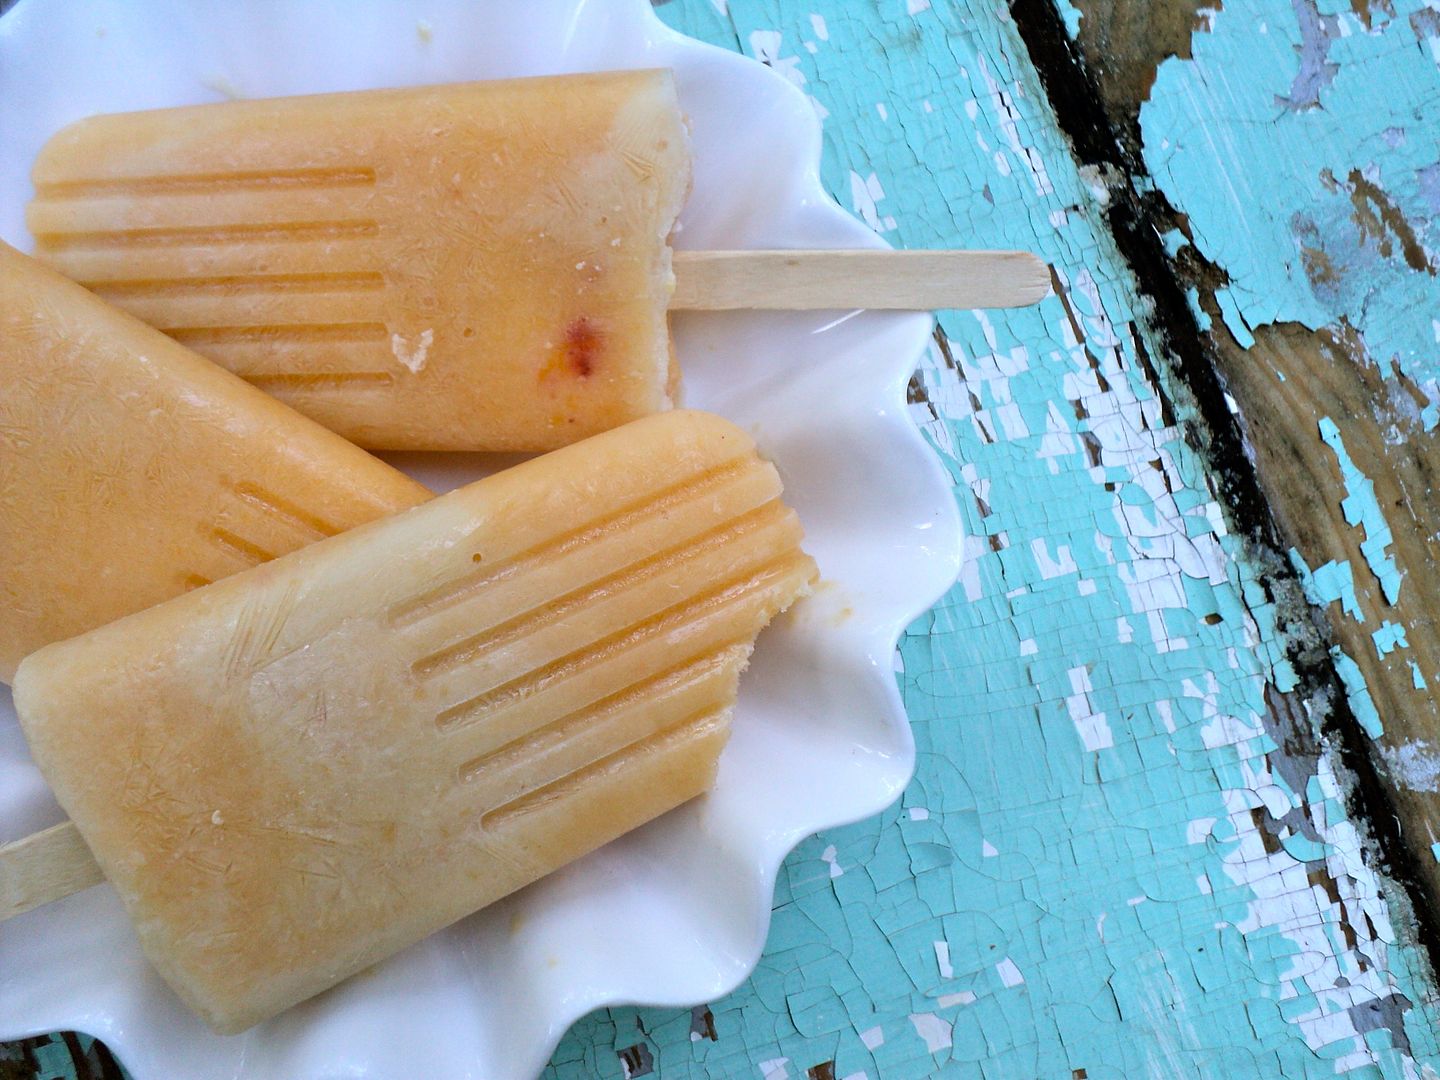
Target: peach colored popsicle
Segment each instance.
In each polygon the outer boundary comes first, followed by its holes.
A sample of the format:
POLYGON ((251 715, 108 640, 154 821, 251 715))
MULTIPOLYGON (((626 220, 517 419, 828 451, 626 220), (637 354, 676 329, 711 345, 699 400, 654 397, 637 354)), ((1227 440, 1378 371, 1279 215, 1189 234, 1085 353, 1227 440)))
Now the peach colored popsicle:
POLYGON ((398 472, 12 248, 0 243, 0 678, 9 681, 22 657, 52 641, 67 638, 366 521, 415 505, 431 493, 398 472))
POLYGON ((673 377, 666 313, 673 282, 667 239, 690 184, 687 137, 669 71, 636 71, 236 102, 85 119, 59 132, 40 153, 33 174, 37 195, 27 214, 39 258, 361 446, 380 449, 547 450, 670 406, 673 377))
POLYGON ((237 1032, 306 998, 705 790, 712 782, 741 673, 759 629, 807 590, 816 572, 775 472, 740 429, 706 413, 670 412, 629 424, 37 653, 20 666, 14 700, 36 760, 134 920, 145 950, 165 979, 219 1032, 237 1032))

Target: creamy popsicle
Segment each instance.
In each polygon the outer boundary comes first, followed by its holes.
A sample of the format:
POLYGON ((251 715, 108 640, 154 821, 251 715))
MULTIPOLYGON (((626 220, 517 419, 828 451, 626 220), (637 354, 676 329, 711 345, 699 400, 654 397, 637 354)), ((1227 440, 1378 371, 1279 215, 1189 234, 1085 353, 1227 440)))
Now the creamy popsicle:
POLYGON ((67 638, 350 527, 420 503, 431 493, 407 477, 12 248, 0 243, 0 678, 9 681, 22 657, 47 643, 67 638))
POLYGON ((260 100, 88 118, 61 131, 43 149, 32 172, 37 194, 27 213, 38 256, 75 280, 360 445, 378 449, 547 450, 670 406, 674 377, 665 312, 672 285, 668 237, 690 184, 687 137, 669 71, 635 71, 260 100))
POLYGON ((711 784, 743 668, 758 630, 809 588, 816 572, 775 472, 740 429, 707 413, 673 412, 637 421, 34 654, 20 666, 14 700, 36 760, 134 920, 147 955, 180 995, 219 1032, 243 1030, 702 792, 711 784))

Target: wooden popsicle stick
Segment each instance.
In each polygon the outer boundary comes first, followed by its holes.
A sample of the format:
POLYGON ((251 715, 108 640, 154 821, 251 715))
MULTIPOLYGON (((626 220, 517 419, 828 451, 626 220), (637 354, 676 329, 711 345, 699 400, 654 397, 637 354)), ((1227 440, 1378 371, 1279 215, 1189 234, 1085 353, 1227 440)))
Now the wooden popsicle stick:
POLYGON ((0 847, 0 922, 100 883, 105 879, 74 823, 68 821, 0 847))
POLYGON ((1032 253, 1013 251, 917 250, 863 250, 790 250, 676 251, 672 259, 677 285, 669 306, 678 310, 737 310, 889 309, 918 310, 1021 307, 1035 303, 1050 293, 1050 268, 1032 253))

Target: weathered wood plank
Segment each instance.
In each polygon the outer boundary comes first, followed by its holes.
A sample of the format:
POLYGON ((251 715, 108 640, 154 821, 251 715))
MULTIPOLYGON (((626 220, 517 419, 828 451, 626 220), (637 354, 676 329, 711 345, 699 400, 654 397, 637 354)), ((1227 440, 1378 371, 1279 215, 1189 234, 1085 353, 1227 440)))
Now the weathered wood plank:
POLYGON ((1336 667, 1380 778, 1407 853, 1398 856, 1423 908, 1440 912, 1440 866, 1431 846, 1440 834, 1440 701, 1434 693, 1440 660, 1434 613, 1440 600, 1440 507, 1433 487, 1440 454, 1433 432, 1440 417, 1434 331, 1436 262, 1430 253, 1439 204, 1426 186, 1436 166, 1433 102, 1440 80, 1431 52, 1440 18, 1423 3, 1333 5, 1259 0, 1199 16, 1193 45, 1173 40, 1178 7, 1123 0, 1082 0, 1079 39, 1119 131, 1128 132, 1173 210, 1168 239, 1244 424, 1255 464, 1312 598, 1325 612, 1336 667), (1155 80, 1155 66, 1164 51, 1174 55, 1155 80), (1153 45, 1171 30, 1165 49, 1153 45))

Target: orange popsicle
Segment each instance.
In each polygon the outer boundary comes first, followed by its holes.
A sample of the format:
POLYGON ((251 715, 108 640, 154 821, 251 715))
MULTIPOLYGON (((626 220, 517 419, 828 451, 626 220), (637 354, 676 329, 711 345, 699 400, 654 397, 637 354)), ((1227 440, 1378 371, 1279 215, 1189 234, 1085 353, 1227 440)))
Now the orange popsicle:
POLYGON ((667 239, 689 186, 688 142, 669 71, 637 71, 259 100, 90 118, 64 129, 44 147, 33 170, 37 197, 27 213, 39 257, 106 298, 358 444, 377 449, 544 450, 670 406, 673 376, 665 308, 673 286, 667 239))
POLYGON ((815 574, 795 515, 780 502, 780 480, 740 429, 707 414, 671 411, 600 435, 35 654, 20 666, 15 703, 37 762, 134 920, 147 955, 180 995, 220 1032, 235 1032, 300 1001, 705 790, 712 782, 741 673, 759 629, 807 589, 815 574))
POLYGON ((0 678, 9 681, 22 657, 47 643, 66 638, 358 524, 415 505, 430 493, 407 477, 6 245, 0 243, 0 678))

